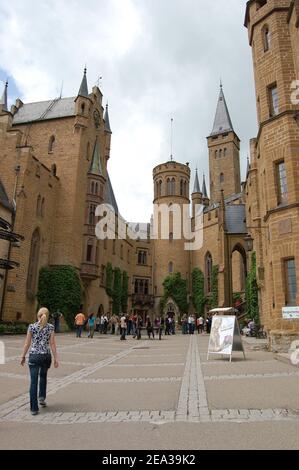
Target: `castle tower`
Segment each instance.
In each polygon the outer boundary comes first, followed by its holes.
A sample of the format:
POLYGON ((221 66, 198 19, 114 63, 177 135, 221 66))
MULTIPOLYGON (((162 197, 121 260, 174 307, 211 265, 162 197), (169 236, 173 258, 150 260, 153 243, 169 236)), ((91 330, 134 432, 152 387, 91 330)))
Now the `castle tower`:
POLYGON ((189 195, 190 169, 188 164, 183 164, 173 161, 168 162, 157 166, 153 169, 155 214, 157 222, 155 234, 156 238, 153 242, 153 256, 155 260, 153 276, 155 303, 155 309, 158 314, 160 302, 164 292, 163 287, 163 282, 168 275, 179 272, 183 278, 189 282, 189 252, 184 250, 186 241, 183 236, 182 219, 177 218, 178 212, 183 217, 183 209, 189 213, 190 204, 189 195), (160 209, 158 218, 157 205, 160 209))
POLYGON ((233 194, 237 194, 241 191, 240 180, 240 164, 239 159, 240 141, 237 135, 234 131, 223 91, 222 85, 221 85, 214 123, 212 131, 208 138, 210 177, 210 195, 211 203, 219 202, 221 197, 221 190, 223 190, 225 198, 233 194))
POLYGON ((7 90, 8 86, 8 82, 6 82, 5 85, 2 96, 1 95, 0 102, 0 113, 9 111, 8 110, 8 99, 7 94, 8 96, 7 90))
POLYGON ((299 232, 298 219, 299 189, 298 171, 299 159, 299 151, 298 98, 298 92, 293 93, 293 84, 299 73, 298 57, 299 49, 299 0, 252 0, 247 3, 245 25, 248 29, 249 41, 252 48, 259 129, 258 136, 251 144, 251 160, 246 185, 247 224, 251 226, 250 233, 253 239, 253 249, 256 253, 260 304, 261 321, 270 332, 271 343, 276 344, 283 331, 284 339, 288 330, 299 330, 299 320, 290 321, 283 319, 283 308, 298 304, 299 300, 298 286, 299 282, 298 271, 299 259, 298 236, 299 232))
POLYGON ((201 191, 200 188, 197 169, 196 169, 194 185, 194 188, 191 196, 192 200, 192 218, 196 217, 195 216, 196 209, 196 205, 200 205, 202 204, 203 196, 201 191))

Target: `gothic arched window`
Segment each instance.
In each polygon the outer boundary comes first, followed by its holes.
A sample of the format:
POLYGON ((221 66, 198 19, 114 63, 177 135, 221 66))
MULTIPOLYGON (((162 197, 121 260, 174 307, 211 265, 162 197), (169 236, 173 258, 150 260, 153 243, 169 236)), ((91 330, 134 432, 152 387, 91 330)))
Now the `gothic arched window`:
POLYGON ((168 271, 171 275, 173 272, 173 262, 169 262, 168 269, 168 271))
POLYGON ((271 41, 271 36, 270 31, 268 25, 264 25, 263 29, 262 30, 262 36, 264 52, 266 52, 270 49, 271 41))
POLYGON ((184 196, 187 196, 187 183, 188 182, 184 181, 184 196))
POLYGON ((39 195, 37 199, 36 214, 38 218, 41 214, 41 196, 39 195))
POLYGON ((184 183, 183 180, 180 180, 180 195, 183 196, 183 192, 184 188, 183 187, 184 183))
POLYGON ((30 256, 29 259, 27 279, 27 293, 30 297, 34 296, 36 292, 37 280, 38 267, 39 263, 40 245, 40 234, 37 228, 33 233, 31 240, 30 256))
POLYGON ((175 178, 172 178, 171 183, 171 195, 175 195, 175 178))
POLYGON ((211 292, 212 286, 212 270, 213 266, 212 257, 210 253, 208 252, 205 257, 205 272, 206 288, 206 292, 209 293, 211 292))
POLYGON ((92 262, 93 258, 93 240, 91 239, 90 238, 87 242, 86 257, 86 261, 88 262, 92 262))
POLYGON ((224 175, 225 174, 221 173, 219 178, 220 180, 221 185, 223 182, 224 184, 224 175))
POLYGON ((49 140, 48 149, 48 153, 52 153, 54 149, 55 139, 55 137, 56 136, 52 135, 49 140))
POLYGON ((41 217, 44 217, 45 205, 45 198, 42 198, 41 207, 41 211, 40 213, 41 217))
POLYGON ((52 164, 51 167, 51 174, 54 176, 58 175, 57 174, 57 169, 56 164, 52 164))
POLYGON ((96 206, 92 204, 91 206, 90 204, 89 211, 89 224, 94 225, 95 225, 95 216, 96 206))

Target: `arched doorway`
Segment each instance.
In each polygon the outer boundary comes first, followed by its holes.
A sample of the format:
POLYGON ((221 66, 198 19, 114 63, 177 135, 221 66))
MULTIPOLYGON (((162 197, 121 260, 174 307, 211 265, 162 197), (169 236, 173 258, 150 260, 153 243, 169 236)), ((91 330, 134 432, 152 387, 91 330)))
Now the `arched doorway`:
POLYGON ((179 309, 175 301, 171 298, 169 298, 166 303, 165 308, 164 306, 163 313, 164 317, 167 315, 171 317, 174 321, 178 321, 180 318, 180 314, 179 309))
POLYGON ((240 302, 244 301, 245 293, 245 288, 247 272, 247 266, 246 253, 244 247, 238 243, 234 247, 231 254, 231 272, 232 290, 233 300, 236 302, 239 298, 240 302))

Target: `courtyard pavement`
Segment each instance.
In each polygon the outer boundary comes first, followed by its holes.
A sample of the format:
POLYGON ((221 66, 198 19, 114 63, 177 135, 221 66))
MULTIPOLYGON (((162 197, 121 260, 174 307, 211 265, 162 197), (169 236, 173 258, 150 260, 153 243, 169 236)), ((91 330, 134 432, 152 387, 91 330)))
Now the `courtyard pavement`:
POLYGON ((49 370, 47 408, 41 408, 39 416, 31 416, 28 406, 29 373, 27 365, 23 368, 18 364, 25 338, 19 336, 1 337, 6 349, 6 365, 0 365, 0 449, 7 449, 165 449, 299 449, 299 371, 297 367, 275 360, 273 354, 265 351, 255 351, 245 342, 246 361, 242 353, 234 352, 232 363, 216 356, 207 361, 208 335, 184 336, 180 334, 153 340, 136 341, 131 337, 121 343, 118 336, 97 334, 92 340, 85 337, 77 340, 73 334, 58 334, 57 339, 60 368, 49 370))

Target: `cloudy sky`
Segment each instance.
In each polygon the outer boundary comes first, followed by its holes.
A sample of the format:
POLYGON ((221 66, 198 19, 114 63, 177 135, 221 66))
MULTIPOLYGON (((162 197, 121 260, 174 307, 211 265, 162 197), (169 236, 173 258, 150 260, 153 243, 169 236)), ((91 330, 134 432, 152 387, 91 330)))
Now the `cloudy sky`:
MULTIPOLYGON (((247 38, 247 31, 243 26, 246 0, 239 0, 106 0, 12 0, 0 3, 0 80, 9 79, 10 102, 18 96, 25 102, 44 100, 58 97, 63 80, 63 97, 77 94, 85 63, 88 69, 88 81, 90 89, 101 76, 99 83, 104 96, 104 104, 108 99, 113 137, 109 166, 111 178, 120 210, 126 220, 147 221, 152 211, 152 167, 170 158, 170 119, 174 118, 173 141, 174 159, 180 162, 189 162, 192 170, 198 167, 201 179, 204 171, 208 177, 208 158, 206 137, 211 131, 218 98, 220 76, 235 131, 241 139, 241 173, 244 178, 250 138, 256 135, 256 114, 251 53, 247 38)), ((194 170, 190 187, 193 187, 194 170)))

